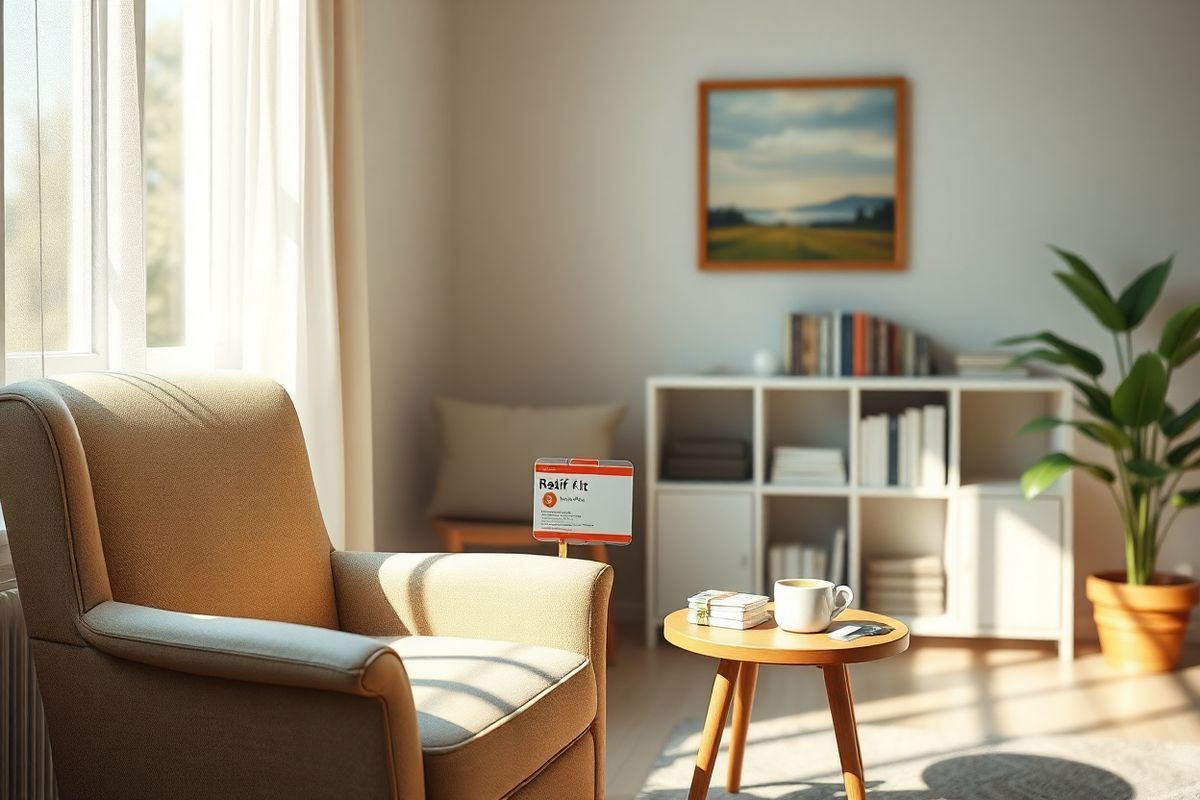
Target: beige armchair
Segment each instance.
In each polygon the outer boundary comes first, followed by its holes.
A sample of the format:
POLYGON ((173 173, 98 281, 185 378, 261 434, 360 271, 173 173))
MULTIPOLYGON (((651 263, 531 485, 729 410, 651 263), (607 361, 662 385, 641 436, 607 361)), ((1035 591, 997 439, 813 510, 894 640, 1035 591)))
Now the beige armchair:
POLYGON ((271 382, 234 372, 185 375, 95 374, 17 384, 0 390, 0 495, 46 712, 59 790, 64 798, 399 798, 560 800, 603 797, 606 617, 613 572, 591 561, 507 554, 387 554, 332 551, 320 514, 301 432, 287 393, 271 382))

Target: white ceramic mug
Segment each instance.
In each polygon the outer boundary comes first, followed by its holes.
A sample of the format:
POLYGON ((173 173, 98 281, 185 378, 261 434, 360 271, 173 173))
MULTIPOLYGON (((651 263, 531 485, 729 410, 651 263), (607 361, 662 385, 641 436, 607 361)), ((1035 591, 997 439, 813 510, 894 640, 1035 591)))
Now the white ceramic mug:
POLYGON ((818 579, 787 579, 777 581, 774 586, 774 613, 777 624, 785 631, 801 633, 814 633, 826 630, 835 616, 848 607, 853 600, 853 592, 849 587, 818 579))

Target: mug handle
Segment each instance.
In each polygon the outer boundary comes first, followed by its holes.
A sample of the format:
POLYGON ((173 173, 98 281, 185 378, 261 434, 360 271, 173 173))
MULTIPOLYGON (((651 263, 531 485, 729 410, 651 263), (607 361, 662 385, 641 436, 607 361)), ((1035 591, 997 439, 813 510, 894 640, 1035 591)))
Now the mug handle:
POLYGON ((834 588, 834 607, 830 618, 835 618, 853 602, 854 595, 852 590, 847 585, 839 585, 834 588))

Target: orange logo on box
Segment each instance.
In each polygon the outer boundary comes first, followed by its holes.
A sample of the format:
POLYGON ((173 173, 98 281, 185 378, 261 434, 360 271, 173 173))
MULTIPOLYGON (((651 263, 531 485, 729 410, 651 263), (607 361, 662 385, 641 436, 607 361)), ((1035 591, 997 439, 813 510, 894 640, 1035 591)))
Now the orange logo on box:
POLYGON ((542 501, 543 505, 548 508, 553 508, 557 503, 558 497, 552 492, 546 492, 543 496, 542 501))

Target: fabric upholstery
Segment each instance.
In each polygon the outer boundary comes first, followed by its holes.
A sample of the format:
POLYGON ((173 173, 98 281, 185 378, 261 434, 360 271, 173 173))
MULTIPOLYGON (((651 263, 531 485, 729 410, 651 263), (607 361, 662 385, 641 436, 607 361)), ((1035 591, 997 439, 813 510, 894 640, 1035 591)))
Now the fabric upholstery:
POLYGON ((589 800, 603 795, 594 786, 594 759, 596 748, 592 735, 589 731, 574 742, 543 769, 510 796, 511 800, 589 800))
POLYGON ((416 705, 429 799, 477 798, 502 798, 555 757, 564 745, 588 730, 596 714, 596 684, 589 660, 578 653, 510 642, 451 637, 419 636, 387 640, 405 664, 416 705))
POLYGON ((48 382, 29 382, 0 389, 0 503, 3 507, 14 567, 21 580, 22 605, 30 637, 82 645, 74 620, 83 610, 112 597, 103 556, 87 464, 74 421, 59 393, 48 382))
POLYGON ((396 695, 410 695, 396 651, 377 640, 349 633, 310 626, 263 620, 187 614, 109 601, 98 605, 81 617, 78 627, 89 644, 107 654, 154 666, 206 676, 366 694, 365 684, 382 684, 388 674, 397 682, 396 695))
POLYGON ((268 619, 329 627, 337 627, 328 557, 331 548, 317 502, 304 441, 290 398, 280 386, 266 379, 238 372, 215 372, 198 375, 86 374, 50 382, 72 414, 85 455, 113 600, 179 611, 268 619))
POLYGON ((514 521, 532 521, 531 479, 534 461, 541 457, 567 457, 610 458, 615 432, 626 408, 623 404, 549 408, 514 407, 480 404, 440 397, 433 402, 440 444, 435 493, 428 511, 434 517, 514 521))
POLYGON ((35 640, 32 644, 50 732, 59 795, 66 800, 210 800, 214 798, 254 798, 258 800, 393 798, 416 800, 425 796, 416 730, 407 733, 411 748, 398 754, 388 744, 407 735, 393 730, 378 699, 344 693, 213 678, 172 671, 115 658, 94 649, 35 640))
POLYGON ((339 617, 343 630, 372 635, 421 635, 500 639, 576 652, 589 658, 596 681, 597 711, 591 730, 596 745, 594 757, 596 798, 603 794, 606 678, 605 662, 608 602, 614 576, 610 566, 591 561, 519 554, 402 554, 338 552, 332 553, 339 617))

